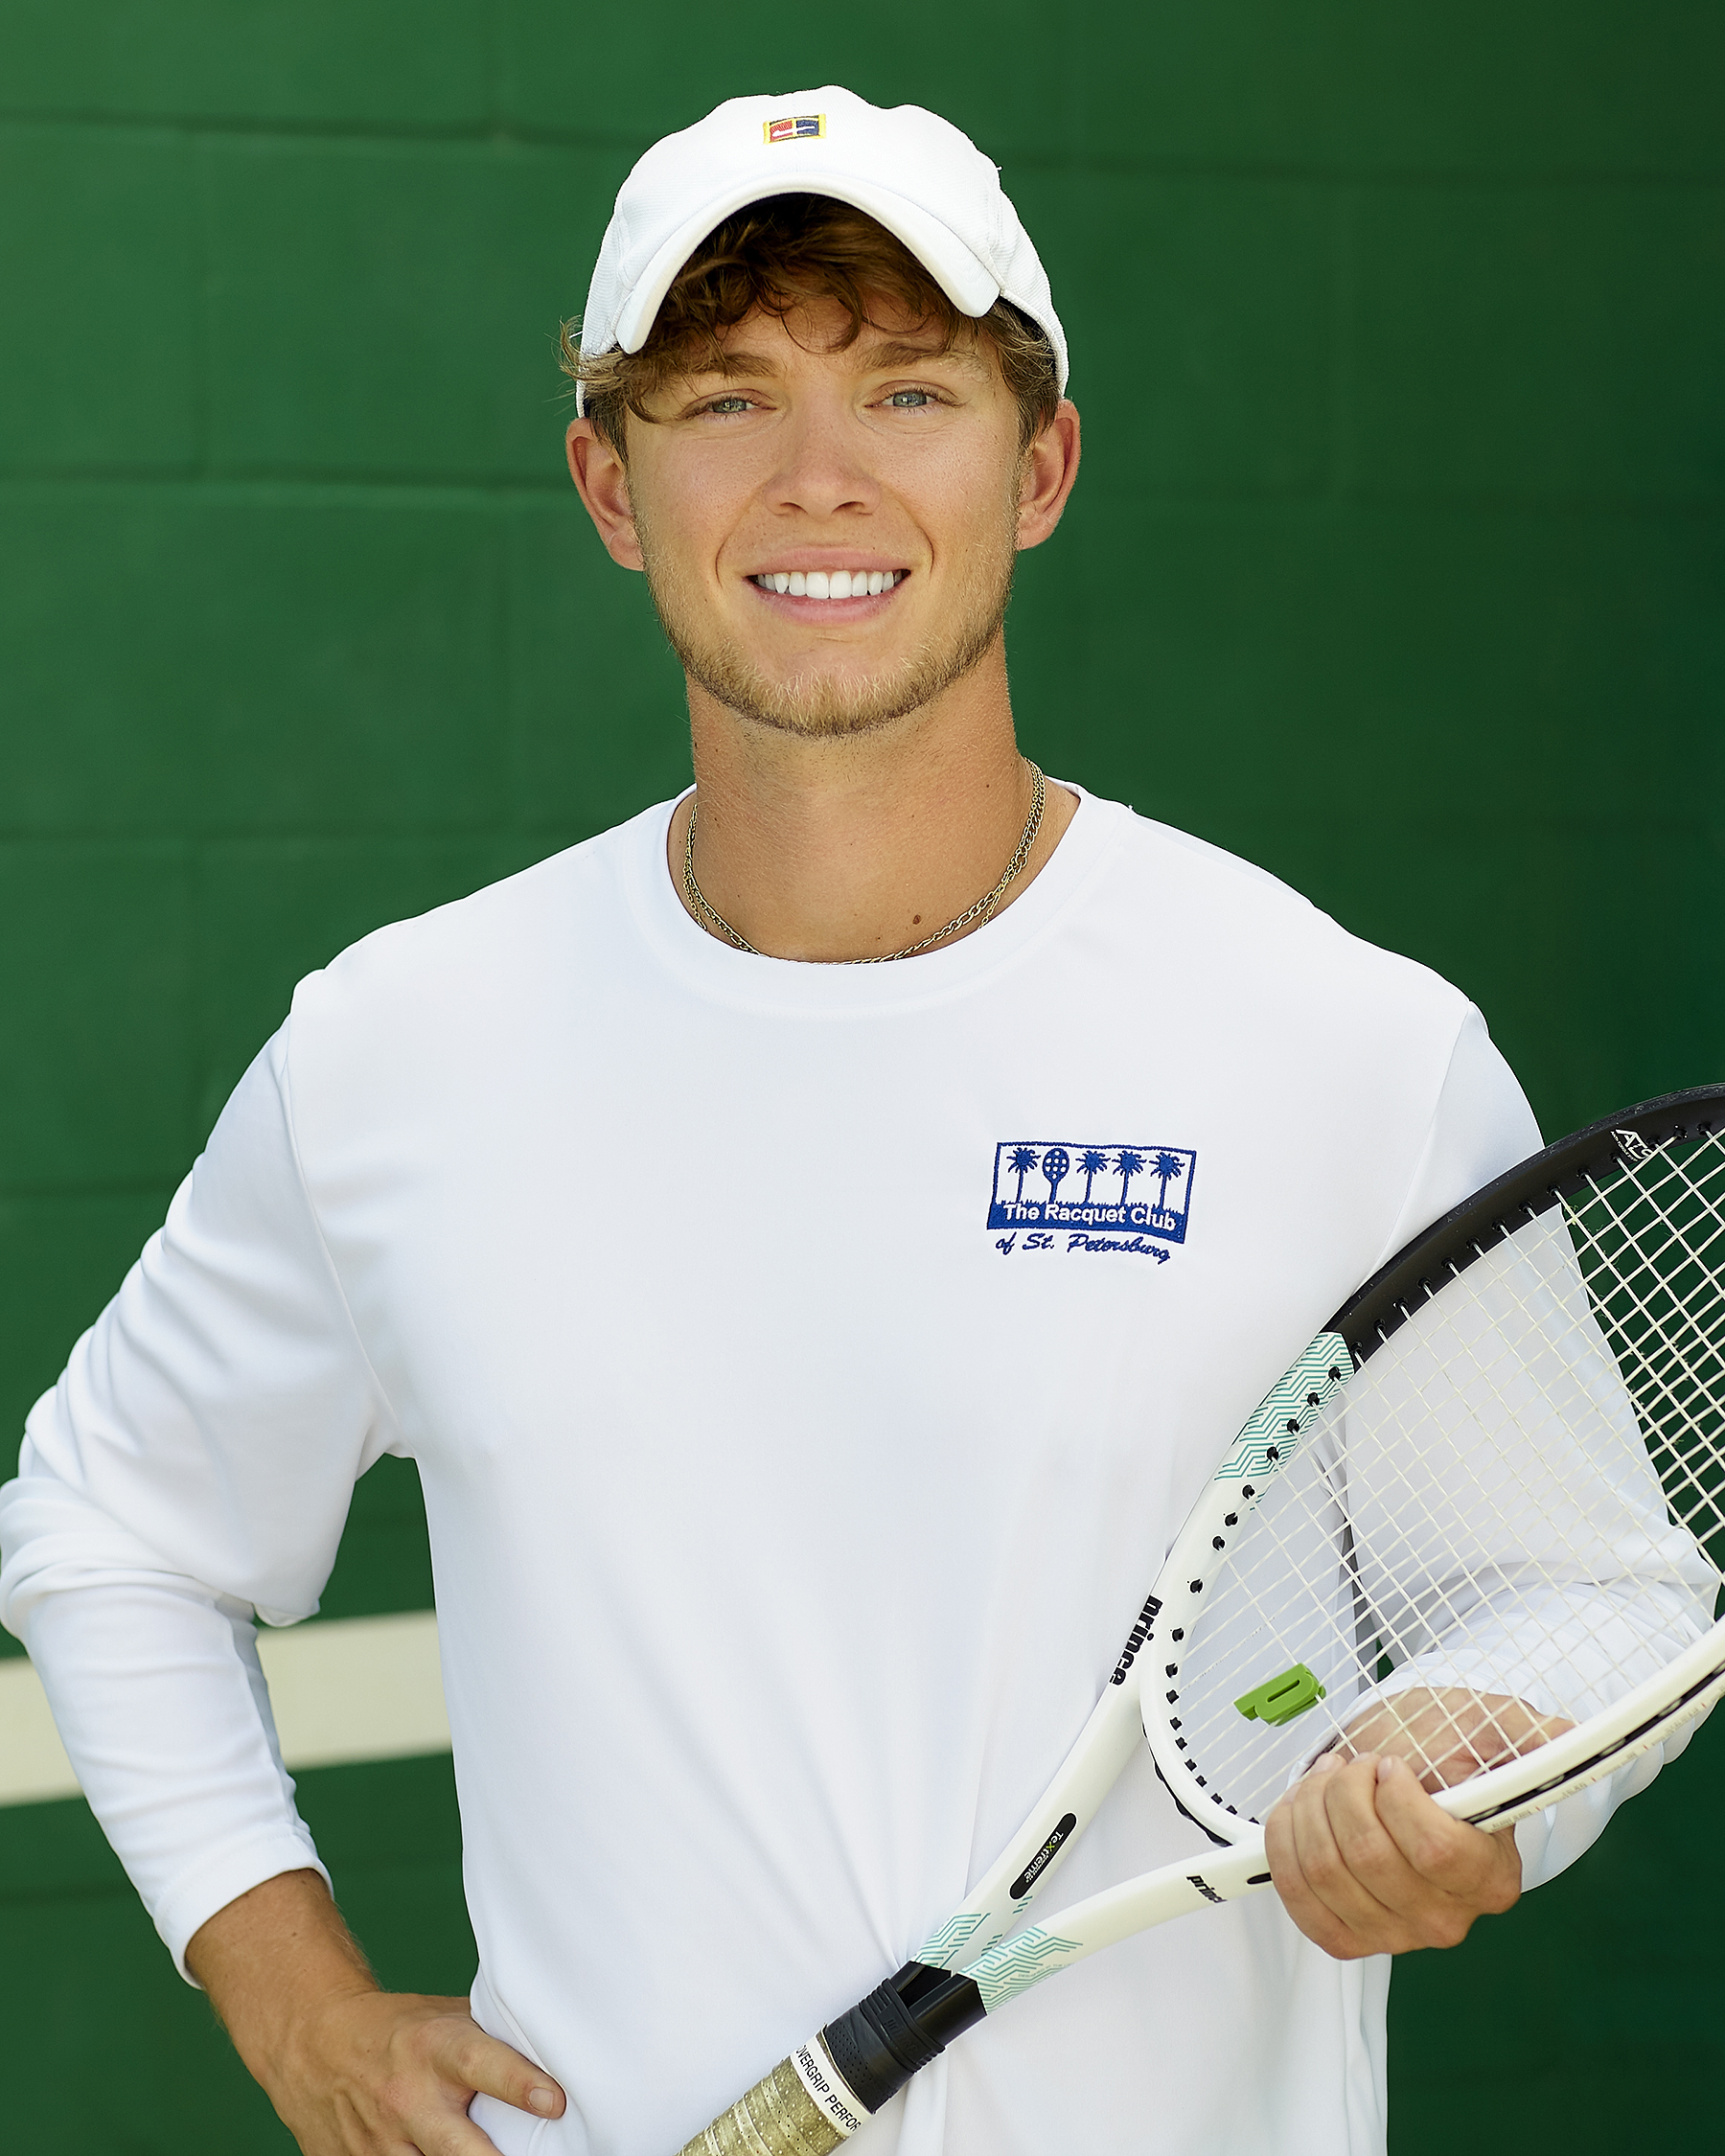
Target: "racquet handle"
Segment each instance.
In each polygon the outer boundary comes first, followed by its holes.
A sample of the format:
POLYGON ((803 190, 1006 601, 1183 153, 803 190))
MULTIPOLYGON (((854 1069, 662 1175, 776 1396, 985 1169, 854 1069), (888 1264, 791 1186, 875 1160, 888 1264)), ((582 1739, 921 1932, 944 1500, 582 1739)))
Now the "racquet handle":
POLYGON ((827 2156, 848 2136, 821 2106, 789 2057, 687 2145, 679 2156, 827 2156))
POLYGON ((955 2036, 984 2017, 981 1994, 968 1977, 912 1961, 793 2053, 684 2147, 679 2156, 828 2156, 955 2036))
POLYGON ((1220 1852, 1188 1869, 1171 1866, 1101 1892, 1061 1914, 1058 1934, 1034 1926, 995 1946, 966 1972, 955 1975, 913 1961, 794 2053, 681 2150, 678 2156, 828 2156, 954 2037, 1039 1980, 1134 1931, 1251 1892, 1269 1882, 1261 1839, 1220 1852))

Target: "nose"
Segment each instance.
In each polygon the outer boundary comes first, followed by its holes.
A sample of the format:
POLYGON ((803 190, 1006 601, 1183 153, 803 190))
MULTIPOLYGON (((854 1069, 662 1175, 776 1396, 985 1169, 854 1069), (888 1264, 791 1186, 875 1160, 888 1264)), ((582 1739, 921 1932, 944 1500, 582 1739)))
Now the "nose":
POLYGON ((799 407, 779 438, 783 454, 768 489, 770 506, 782 513, 800 513, 817 521, 871 511, 879 502, 880 485, 869 470, 867 432, 858 422, 848 401, 836 399, 799 407))

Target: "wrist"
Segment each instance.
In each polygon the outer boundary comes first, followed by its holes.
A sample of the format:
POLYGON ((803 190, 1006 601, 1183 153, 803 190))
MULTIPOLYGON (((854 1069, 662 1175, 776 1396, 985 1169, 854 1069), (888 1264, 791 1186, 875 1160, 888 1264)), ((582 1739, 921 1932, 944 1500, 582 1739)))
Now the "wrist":
POLYGON ((186 1951, 187 1966, 205 1990, 245 2066, 271 2092, 300 2073, 319 2043, 319 2029, 329 2011, 380 1990, 360 1947, 344 1923, 320 1874, 303 1870, 267 1879, 218 1913, 200 1928, 186 1951))

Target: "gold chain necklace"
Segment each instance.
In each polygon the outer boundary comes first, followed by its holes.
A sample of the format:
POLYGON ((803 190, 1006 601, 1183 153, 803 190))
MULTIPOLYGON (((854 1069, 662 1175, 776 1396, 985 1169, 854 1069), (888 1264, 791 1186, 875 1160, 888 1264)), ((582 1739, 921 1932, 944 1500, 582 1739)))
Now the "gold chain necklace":
MULTIPOLYGON (((914 955, 948 938, 979 919, 988 919, 1008 888, 1022 873, 1040 828, 1046 802, 1046 784, 1043 772, 1030 759, 1024 759, 1033 780, 1033 803, 1017 848, 1002 876, 991 891, 936 932, 894 952, 839 961, 848 965, 865 965, 889 962, 914 955)), ((764 955, 725 920, 702 896, 695 876, 693 857, 698 803, 692 803, 686 835, 682 880, 683 889, 692 910, 737 950, 754 955, 764 955)))

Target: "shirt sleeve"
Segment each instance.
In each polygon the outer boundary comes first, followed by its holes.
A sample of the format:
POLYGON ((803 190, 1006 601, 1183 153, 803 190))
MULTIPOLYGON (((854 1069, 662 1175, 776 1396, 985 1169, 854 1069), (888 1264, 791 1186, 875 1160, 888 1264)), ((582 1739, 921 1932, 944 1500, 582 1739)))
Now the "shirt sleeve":
MULTIPOLYGON (((1534 1115, 1508 1065, 1490 1039, 1483 1016, 1470 1006, 1460 1030, 1421 1156, 1395 1226, 1379 1255, 1380 1263, 1482 1185, 1538 1151, 1543 1141, 1534 1115)), ((1520 1823, 1514 1830, 1521 1857, 1524 1889, 1544 1884, 1568 1868, 1597 1841, 1618 1805, 1651 1783, 1665 1760, 1678 1756, 1697 1725, 1690 1725, 1624 1768, 1520 1823)))
POLYGON ((1537 1121, 1510 1067, 1490 1038, 1483 1016, 1470 1004, 1460 1025, 1419 1159, 1397 1219, 1377 1259, 1382 1264, 1421 1231, 1487 1182, 1539 1150, 1543 1142, 1537 1121))
POLYGON ((288 1623, 314 1613, 338 1545, 355 1480, 400 1438, 351 1321, 303 1185, 292 1138, 286 1027, 249 1068, 156 1234, 96 1325, 78 1342, 63 1376, 29 1415, 17 1478, 0 1492, 0 1620, 26 1641, 84 1792, 178 1963, 198 1925, 247 1889, 285 1870, 319 1866, 277 1746, 251 1620, 288 1623))

